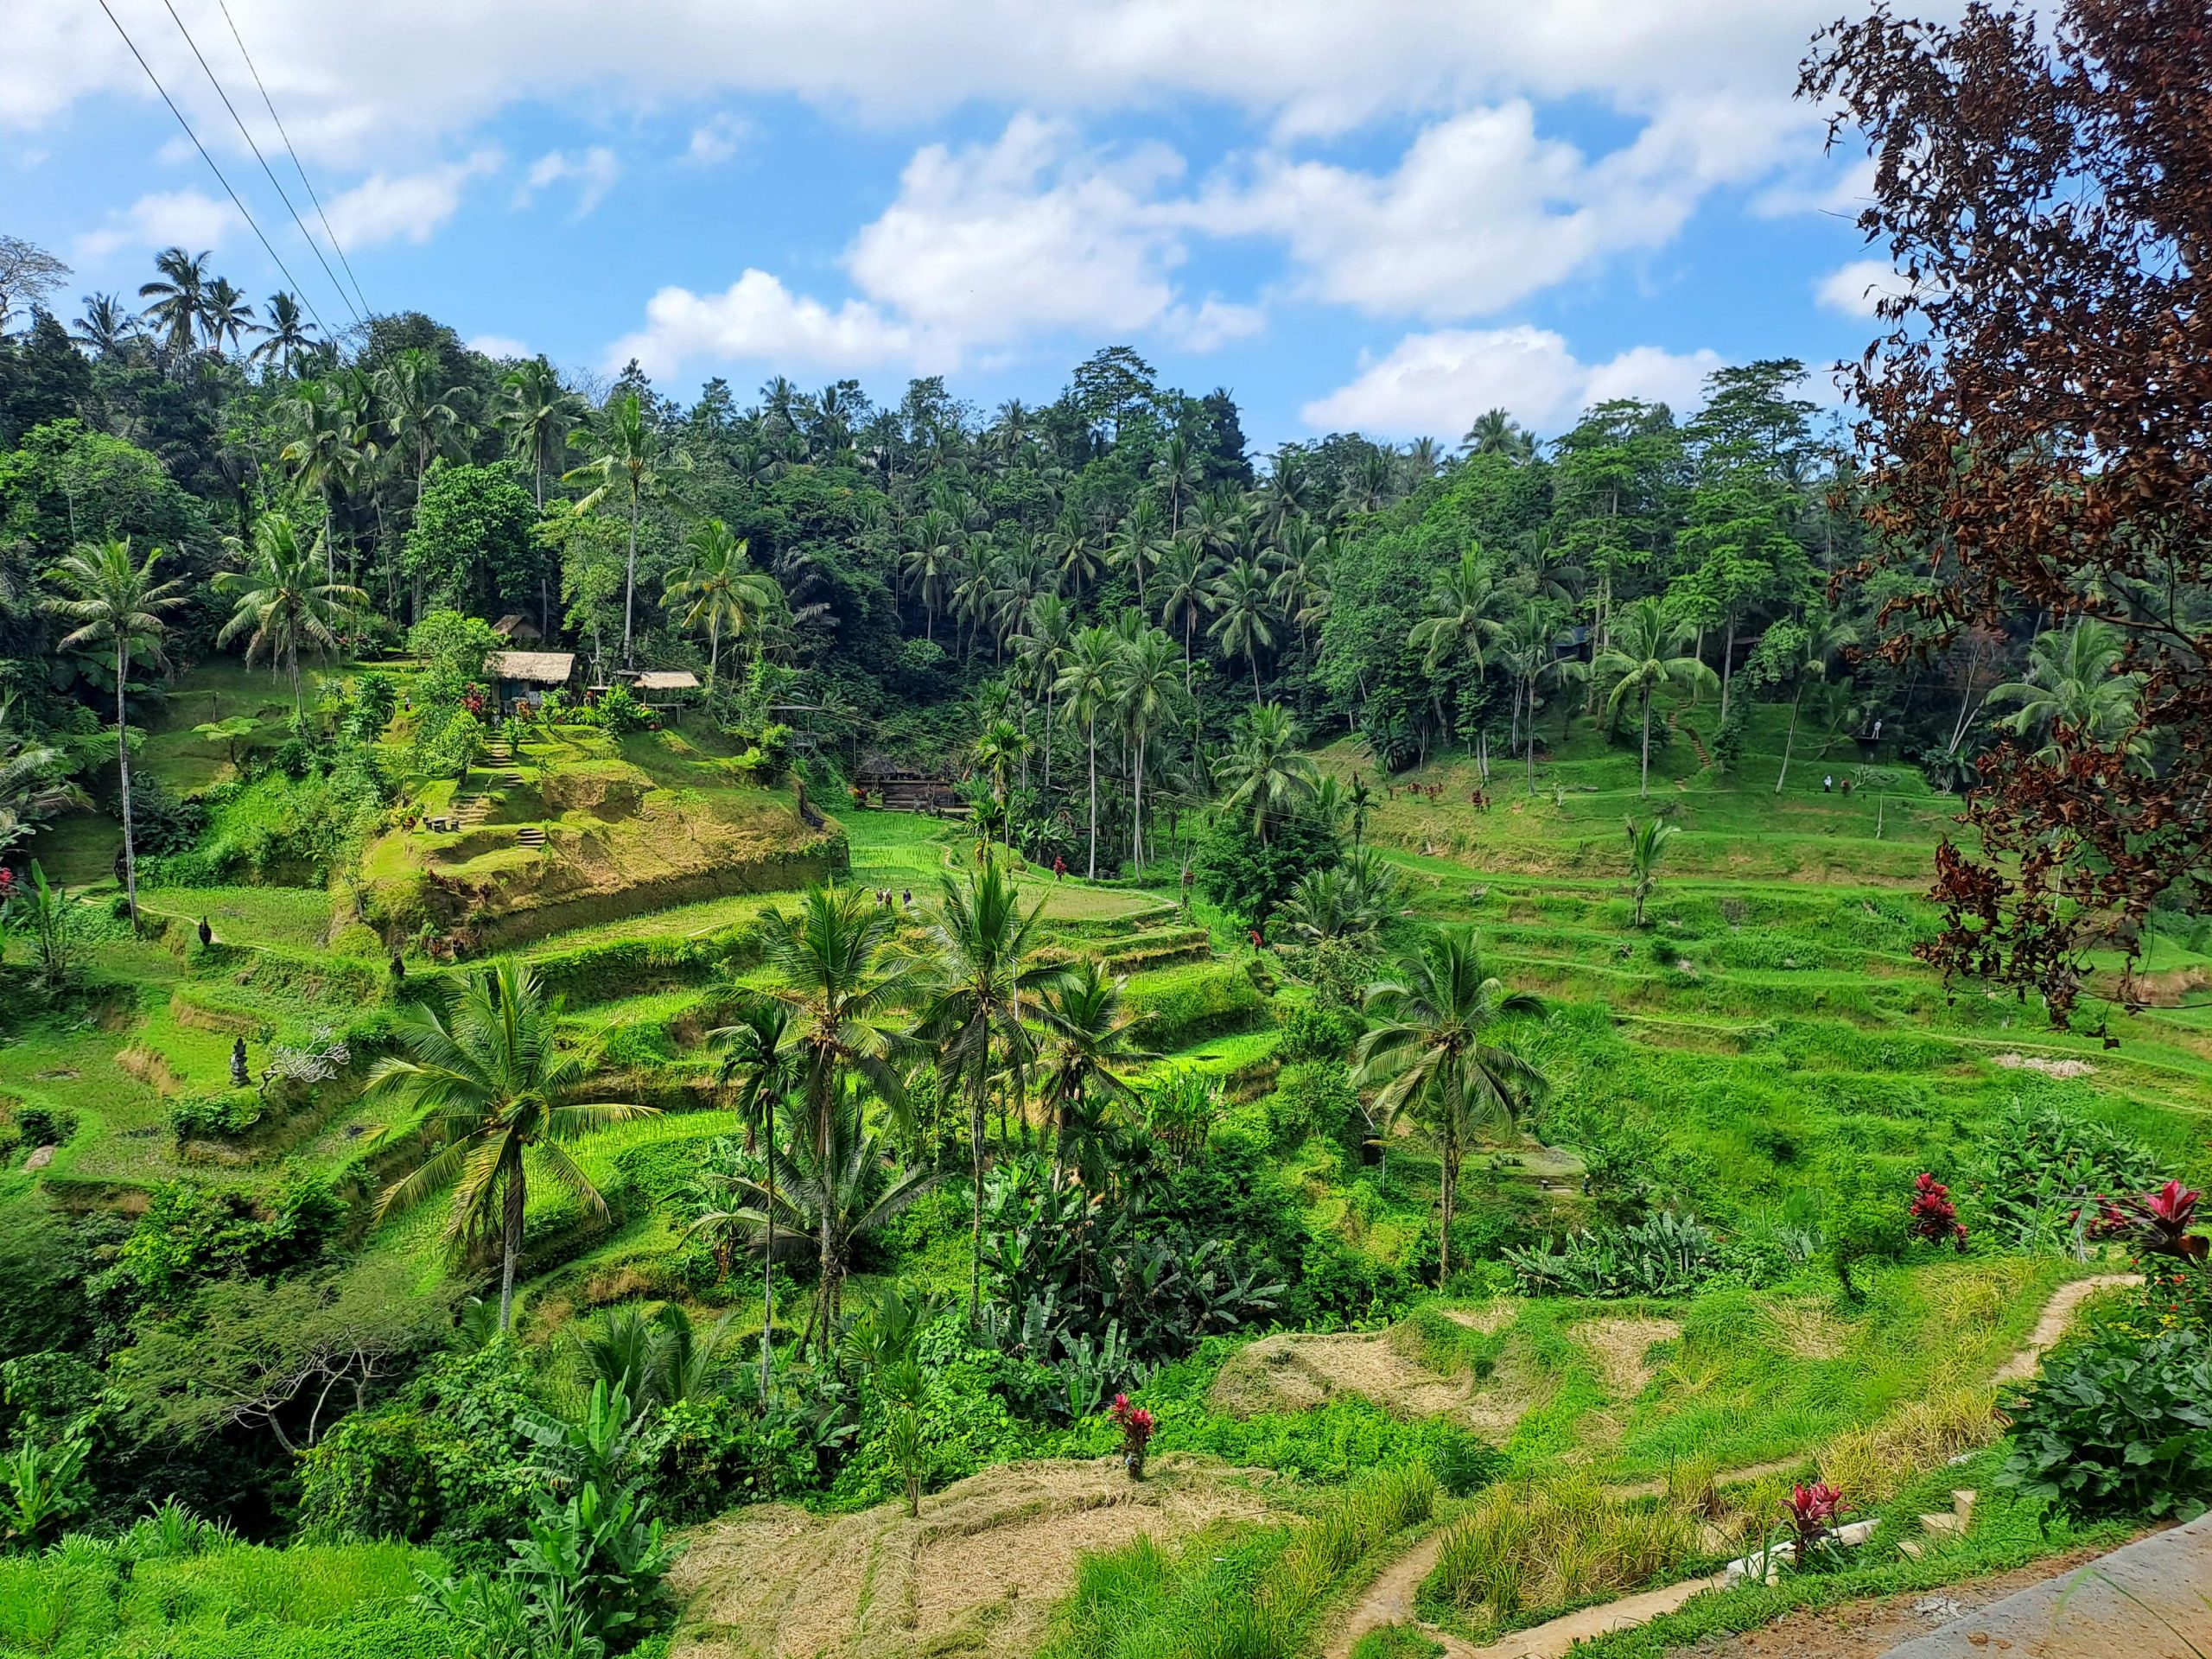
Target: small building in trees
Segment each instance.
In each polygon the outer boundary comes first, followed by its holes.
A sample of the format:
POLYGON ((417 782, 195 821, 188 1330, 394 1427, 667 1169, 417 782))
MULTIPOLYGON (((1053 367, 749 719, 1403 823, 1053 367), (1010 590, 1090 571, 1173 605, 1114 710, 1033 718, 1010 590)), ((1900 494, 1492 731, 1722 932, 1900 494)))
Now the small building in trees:
POLYGON ((486 658, 486 672, 496 683, 501 710, 511 713, 517 703, 540 702, 549 692, 569 686, 575 677, 575 653, 521 651, 494 652, 486 658))
POLYGON ((530 646, 541 643, 543 636, 538 627, 520 613, 509 613, 500 618, 492 625, 493 632, 516 646, 530 646))
POLYGON ((664 710, 685 702, 702 688, 698 676, 690 671, 639 671, 625 675, 624 679, 639 700, 655 710, 664 710))

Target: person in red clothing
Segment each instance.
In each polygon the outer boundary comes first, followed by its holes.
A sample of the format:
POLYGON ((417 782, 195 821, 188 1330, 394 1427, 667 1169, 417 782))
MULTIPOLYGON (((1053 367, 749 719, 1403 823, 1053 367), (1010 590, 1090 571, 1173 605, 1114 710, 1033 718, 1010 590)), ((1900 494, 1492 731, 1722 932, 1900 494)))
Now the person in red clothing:
POLYGON ((1064 856, 1056 855, 1053 865, 1053 872, 1056 883, 1064 878, 1066 872, 1066 865, 1064 856))

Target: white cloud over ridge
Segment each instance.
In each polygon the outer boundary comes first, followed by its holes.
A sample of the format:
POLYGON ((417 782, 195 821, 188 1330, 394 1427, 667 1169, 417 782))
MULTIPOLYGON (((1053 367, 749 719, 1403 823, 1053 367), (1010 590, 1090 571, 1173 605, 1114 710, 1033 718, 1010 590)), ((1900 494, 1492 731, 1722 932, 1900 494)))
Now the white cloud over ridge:
POLYGON ((1709 349, 1682 355, 1649 346, 1634 347, 1602 364, 1584 364, 1574 356, 1565 339, 1554 331, 1521 325, 1490 330, 1449 329, 1408 335, 1386 356, 1366 365, 1351 383, 1304 406, 1301 417, 1315 430, 1356 429, 1375 436, 1457 436, 1488 408, 1503 407, 1524 425, 1543 435, 1556 435, 1586 406, 1612 397, 1636 397, 1668 403, 1679 411, 1694 405, 1704 378, 1723 364, 1709 349))
POLYGON ((342 247, 357 250, 394 241, 423 244, 458 208, 469 182, 498 171, 505 163, 498 149, 486 147, 461 161, 438 164, 410 174, 391 175, 380 170, 327 202, 327 219, 342 247))
POLYGON ((777 276, 751 268, 721 294, 700 296, 680 287, 663 288, 646 302, 645 327, 612 345, 606 360, 617 368, 634 358, 651 375, 667 375, 694 359, 769 359, 797 367, 845 371, 887 366, 950 368, 957 358, 944 344, 885 315, 874 306, 851 300, 835 308, 790 291, 777 276))
POLYGON ((110 214, 106 224, 78 238, 72 252, 76 263, 96 267, 119 253, 179 245, 194 253, 221 247, 231 235, 245 228, 245 221, 231 201, 192 189, 143 194, 127 208, 110 214))

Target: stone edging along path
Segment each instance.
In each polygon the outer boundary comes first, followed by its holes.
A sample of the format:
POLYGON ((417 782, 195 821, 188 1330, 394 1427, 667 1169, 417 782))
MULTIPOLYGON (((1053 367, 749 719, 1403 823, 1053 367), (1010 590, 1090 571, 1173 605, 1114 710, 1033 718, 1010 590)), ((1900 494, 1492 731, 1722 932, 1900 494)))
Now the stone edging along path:
MULTIPOLYGON (((1418 1619, 1414 1602, 1418 1589, 1437 1563, 1442 1539, 1441 1530, 1433 1532, 1384 1569, 1342 1622, 1326 1649, 1327 1659, 1347 1659, 1361 1636, 1393 1624, 1413 1624, 1443 1648, 1447 1659, 1562 1659, 1574 1644, 1607 1632, 1634 1627, 1678 1610, 1696 1593, 1726 1584, 1726 1573, 1643 1592, 1567 1614, 1479 1647, 1418 1619)), ((2069 1282, 2053 1293, 2024 1346, 1993 1374, 1993 1382, 2022 1382, 2034 1375, 2043 1356, 2063 1336, 2083 1302, 2096 1291, 2138 1283, 2134 1274, 2101 1274, 2069 1282)), ((1736 1484, 1785 1470, 1802 1459, 1720 1472, 1717 1484, 1736 1484)))

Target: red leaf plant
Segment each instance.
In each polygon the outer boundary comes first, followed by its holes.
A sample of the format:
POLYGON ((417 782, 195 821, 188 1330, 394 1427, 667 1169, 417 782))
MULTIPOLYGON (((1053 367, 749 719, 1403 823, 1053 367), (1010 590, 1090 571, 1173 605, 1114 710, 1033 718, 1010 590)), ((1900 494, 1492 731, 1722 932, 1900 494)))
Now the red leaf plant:
POLYGON ((2099 1236, 2128 1238, 2145 1255, 2169 1256, 2202 1263, 2212 1248, 2212 1241, 2192 1233, 2200 1192, 2183 1188, 2178 1180, 2170 1180, 2156 1192, 2115 1200, 2103 1199, 2101 1216, 2092 1230, 2099 1236))
POLYGON ((1955 1206, 1949 1199, 1948 1186, 1924 1172, 1916 1177, 1909 1211, 1910 1230, 1916 1237, 1935 1243, 1951 1243, 1961 1255, 1967 1250, 1967 1229, 1958 1222, 1955 1206))
POLYGON ((1117 1393, 1109 1411, 1109 1419, 1122 1433, 1122 1457, 1131 1479, 1143 1479, 1147 1446, 1156 1428, 1155 1418, 1146 1408, 1133 1407, 1126 1393, 1117 1393))
POLYGON ((1784 1505, 1794 1533, 1793 1547, 1795 1564, 1799 1570, 1805 1568, 1808 1550, 1830 1536, 1834 1523, 1846 1506, 1841 1491, 1817 1480, 1809 1487, 1801 1484, 1796 1484, 1784 1505))

